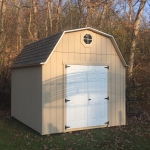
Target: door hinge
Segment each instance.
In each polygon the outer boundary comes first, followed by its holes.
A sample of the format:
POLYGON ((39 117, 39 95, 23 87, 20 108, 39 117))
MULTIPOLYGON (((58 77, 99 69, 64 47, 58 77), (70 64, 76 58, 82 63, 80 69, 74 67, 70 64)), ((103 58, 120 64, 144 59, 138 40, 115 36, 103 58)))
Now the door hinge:
POLYGON ((103 98, 109 100, 109 97, 105 98, 103 98))
POLYGON ((105 124, 109 125, 109 121, 108 121, 103 124, 105 124))
POLYGON ((103 67, 109 69, 109 66, 105 67, 103 67))
POLYGON ((65 98, 65 103, 69 101, 71 101, 66 99, 65 98))
POLYGON ((65 68, 71 67, 72 66, 65 65, 65 68))
POLYGON ((65 126, 65 130, 68 128, 70 128, 70 126, 65 126))

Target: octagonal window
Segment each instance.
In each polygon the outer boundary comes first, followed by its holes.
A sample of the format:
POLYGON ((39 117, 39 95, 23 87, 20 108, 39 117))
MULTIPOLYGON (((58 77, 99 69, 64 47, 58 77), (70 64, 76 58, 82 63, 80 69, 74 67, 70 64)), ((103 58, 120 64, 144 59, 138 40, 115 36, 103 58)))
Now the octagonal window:
POLYGON ((84 42, 87 44, 91 44, 92 40, 92 36, 90 34, 86 34, 85 36, 84 34, 84 42))

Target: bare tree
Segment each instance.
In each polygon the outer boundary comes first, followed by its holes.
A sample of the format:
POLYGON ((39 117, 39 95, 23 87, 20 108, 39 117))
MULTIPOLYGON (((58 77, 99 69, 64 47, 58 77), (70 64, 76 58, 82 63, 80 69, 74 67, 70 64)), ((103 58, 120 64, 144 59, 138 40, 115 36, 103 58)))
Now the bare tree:
POLYGON ((0 33, 4 31, 4 21, 6 8, 7 2, 6 0, 0 0, 0 33))
POLYGON ((140 26, 140 24, 144 8, 147 1, 148 0, 141 0, 138 11, 136 15, 136 17, 134 23, 134 29, 133 33, 134 31, 134 36, 132 41, 131 44, 131 51, 129 60, 129 64, 130 66, 128 70, 129 75, 132 77, 133 73, 132 75, 133 71, 134 61, 135 54, 136 40, 139 32, 140 26))
POLYGON ((52 34, 52 29, 53 25, 52 20, 52 10, 51 12, 52 6, 52 0, 48 0, 47 5, 47 12, 46 25, 46 38, 47 36, 52 34))
POLYGON ((59 0, 57 8, 57 16, 56 14, 57 18, 56 21, 57 19, 56 24, 56 32, 59 32, 59 25, 62 31, 62 26, 61 13, 62 13, 61 8, 62 4, 62 0, 59 0))
POLYGON ((133 15, 133 0, 128 0, 129 8, 129 22, 132 23, 133 15))
POLYGON ((37 12, 38 12, 37 8, 38 6, 36 0, 32 0, 33 10, 33 21, 34 19, 33 26, 33 33, 34 41, 37 41, 38 39, 38 18, 37 20, 38 16, 37 12))

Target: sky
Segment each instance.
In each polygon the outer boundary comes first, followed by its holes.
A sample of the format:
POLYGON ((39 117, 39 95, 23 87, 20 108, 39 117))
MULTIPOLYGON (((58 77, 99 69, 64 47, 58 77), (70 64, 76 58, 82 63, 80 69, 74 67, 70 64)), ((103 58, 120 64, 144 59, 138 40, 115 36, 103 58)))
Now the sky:
MULTIPOLYGON (((123 8, 126 7, 126 12, 130 11, 129 10, 128 0, 122 0, 122 1, 119 5, 119 2, 117 2, 121 0, 116 0, 115 1, 117 4, 116 9, 119 10, 119 11, 124 13, 124 12, 123 8)), ((147 2, 144 9, 143 14, 147 21, 148 22, 150 23, 150 0, 147 0, 147 2)), ((140 0, 139 1, 134 7, 135 14, 137 14, 138 8, 139 10, 140 0)), ((134 5, 137 0, 132 0, 135 2, 133 3, 134 5)))
POLYGON ((150 22, 150 5, 149 7, 150 2, 149 0, 149 5, 147 2, 145 8, 143 16, 144 14, 150 22))

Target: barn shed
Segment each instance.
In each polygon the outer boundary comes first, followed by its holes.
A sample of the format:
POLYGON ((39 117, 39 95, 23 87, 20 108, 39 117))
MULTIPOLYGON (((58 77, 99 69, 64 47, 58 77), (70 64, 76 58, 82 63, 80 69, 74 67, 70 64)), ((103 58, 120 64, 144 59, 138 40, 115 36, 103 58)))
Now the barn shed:
POLYGON ((57 133, 93 128, 117 126, 126 124, 125 95, 125 83, 126 67, 127 65, 117 45, 113 36, 89 27, 78 29, 65 31, 44 39, 25 46, 16 59, 12 67, 12 89, 11 114, 12 116, 43 135, 57 133))

